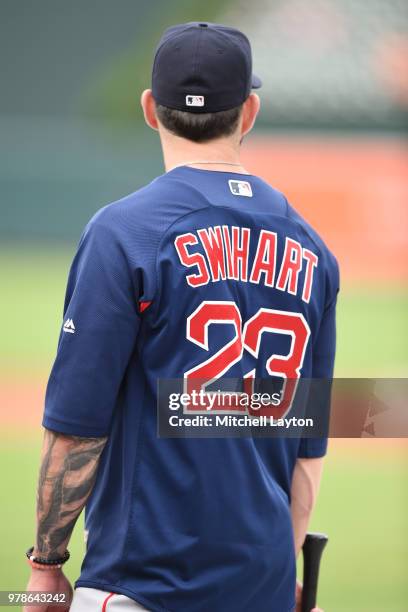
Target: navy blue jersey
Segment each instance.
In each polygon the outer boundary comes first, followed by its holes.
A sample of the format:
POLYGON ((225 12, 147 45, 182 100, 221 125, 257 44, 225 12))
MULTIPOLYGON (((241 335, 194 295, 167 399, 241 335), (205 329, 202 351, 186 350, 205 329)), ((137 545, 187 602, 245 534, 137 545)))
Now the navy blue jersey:
POLYGON ((48 385, 43 426, 70 435, 95 437, 109 436, 101 461, 94 489, 86 508, 87 549, 77 586, 87 586, 124 594, 156 612, 286 612, 294 608, 295 559, 290 510, 290 486, 297 457, 320 457, 326 452, 326 439, 243 438, 158 438, 157 433, 157 380, 176 378, 214 380, 221 377, 332 377, 335 348, 335 307, 339 281, 337 263, 320 238, 289 204, 283 195, 255 176, 179 167, 157 178, 146 187, 99 211, 85 229, 69 275, 62 329, 57 354, 48 385))

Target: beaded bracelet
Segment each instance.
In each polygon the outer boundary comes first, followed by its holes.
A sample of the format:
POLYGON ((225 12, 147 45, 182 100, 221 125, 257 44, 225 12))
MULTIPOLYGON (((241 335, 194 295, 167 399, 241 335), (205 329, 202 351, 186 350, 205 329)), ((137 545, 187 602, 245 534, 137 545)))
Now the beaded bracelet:
POLYGON ((33 556, 34 546, 26 550, 26 556, 29 561, 31 566, 35 568, 42 569, 50 569, 48 570, 56 569, 60 569, 65 562, 70 558, 70 554, 68 550, 66 550, 63 556, 59 558, 50 560, 42 557, 36 557, 34 554, 33 556))

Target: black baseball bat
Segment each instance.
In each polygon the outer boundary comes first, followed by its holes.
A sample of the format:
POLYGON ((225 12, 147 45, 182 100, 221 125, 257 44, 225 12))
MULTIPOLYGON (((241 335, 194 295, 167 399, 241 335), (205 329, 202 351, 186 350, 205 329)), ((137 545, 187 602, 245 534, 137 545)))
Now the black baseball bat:
POLYGON ((309 612, 315 608, 317 600, 317 591, 320 563, 323 551, 328 541, 328 537, 324 534, 318 533, 308 533, 303 544, 303 558, 304 562, 303 577, 302 603, 301 608, 301 612, 309 612))

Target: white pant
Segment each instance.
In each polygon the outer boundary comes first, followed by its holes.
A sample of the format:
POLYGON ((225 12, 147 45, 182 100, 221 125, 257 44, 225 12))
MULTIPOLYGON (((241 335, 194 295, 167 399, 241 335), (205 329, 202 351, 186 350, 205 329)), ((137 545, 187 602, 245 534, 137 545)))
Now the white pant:
POLYGON ((92 588, 78 587, 74 592, 73 600, 69 612, 144 612, 148 612, 146 608, 124 595, 112 593, 92 588))

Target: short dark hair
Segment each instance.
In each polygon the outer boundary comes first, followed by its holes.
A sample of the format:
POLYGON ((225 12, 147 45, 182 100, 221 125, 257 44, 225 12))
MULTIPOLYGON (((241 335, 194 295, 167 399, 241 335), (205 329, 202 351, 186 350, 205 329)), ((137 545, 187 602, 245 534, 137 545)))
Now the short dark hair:
POLYGON ((192 113, 169 108, 156 103, 156 111, 158 119, 165 128, 174 134, 183 138, 196 142, 206 142, 232 134, 237 127, 242 108, 242 105, 233 108, 228 110, 209 113, 192 113))

